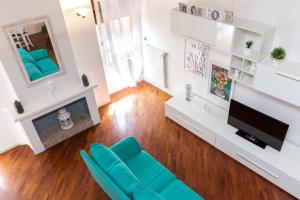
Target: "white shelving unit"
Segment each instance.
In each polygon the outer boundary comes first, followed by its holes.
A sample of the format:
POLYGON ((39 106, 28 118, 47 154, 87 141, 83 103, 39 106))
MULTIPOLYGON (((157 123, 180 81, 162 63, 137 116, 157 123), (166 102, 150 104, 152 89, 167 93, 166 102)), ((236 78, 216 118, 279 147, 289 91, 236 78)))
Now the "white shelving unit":
POLYGON ((252 88, 256 73, 253 69, 260 61, 268 56, 271 51, 275 34, 276 28, 271 25, 241 18, 235 18, 232 24, 224 23, 226 22, 217 21, 201 16, 192 15, 181 11, 177 8, 171 10, 171 32, 175 34, 190 37, 204 42, 208 44, 213 48, 228 53, 232 56, 232 60, 230 68, 230 77, 234 80, 252 88), (249 40, 253 42, 250 53, 245 53, 245 42, 249 40), (235 69, 240 71, 239 76, 234 76, 235 69))
POLYGON ((268 55, 271 50, 275 34, 275 27, 270 25, 259 22, 244 19, 240 18, 236 18, 234 23, 235 25, 235 29, 233 38, 232 51, 232 56, 230 70, 230 77, 234 80, 242 84, 252 87, 255 80, 257 64, 268 55), (246 41, 252 41, 251 51, 247 53, 246 48, 246 41), (235 73, 236 70, 240 70, 239 76, 237 76, 237 72, 235 73), (237 68, 238 65, 241 68, 237 68))
POLYGON ((298 107, 300 107, 300 96, 298 92, 300 89, 300 63, 299 63, 286 59, 280 63, 276 66, 273 65, 271 59, 266 59, 258 64, 256 78, 253 87, 256 90, 264 93, 271 96, 282 100, 298 107))
POLYGON ((205 42, 213 48, 217 49, 224 52, 231 53, 233 37, 234 33, 234 25, 221 22, 213 20, 207 18, 186 13, 179 10, 179 8, 171 9, 171 32, 177 35, 185 36, 205 42))
POLYGON ((233 55, 232 54, 231 64, 230 68, 229 77, 234 80, 239 82, 240 83, 248 86, 252 86, 253 85, 256 73, 256 63, 253 62, 249 60, 233 55))
POLYGON ((237 129, 227 124, 227 119, 228 113, 224 110, 220 109, 214 105, 199 98, 194 98, 188 102, 185 99, 185 94, 183 93, 172 98, 165 103, 165 115, 191 132, 221 151, 225 153, 245 166, 294 196, 300 199, 300 172, 299 168, 300 162, 300 148, 292 143, 285 141, 280 152, 268 146, 264 149, 260 148, 235 134, 237 129), (205 108, 209 107, 211 111, 209 112, 205 108))
MULTIPOLYGON (((181 12, 177 9, 173 9, 171 19, 171 28, 173 33, 190 37, 206 42, 210 43, 212 48, 218 49, 231 55, 231 63, 229 69, 229 77, 242 84, 251 87, 256 90, 277 98, 296 106, 300 107, 300 97, 297 93, 300 89, 300 63, 285 60, 277 66, 272 66, 272 60, 267 58, 270 53, 272 48, 276 30, 274 26, 259 22, 240 18, 235 18, 232 24, 228 24, 211 20, 204 17, 194 16, 181 12), (253 41, 252 51, 248 53, 244 51, 245 46, 245 42, 250 40, 253 41), (235 27, 233 31, 229 33, 226 40, 226 30, 230 30, 230 27, 235 27), (223 29, 218 29, 219 24, 222 24, 223 29), (228 52, 228 47, 232 48, 228 52)), ((300 199, 300 172, 299 168, 300 162, 300 148, 287 141, 285 141, 281 151, 279 152, 269 147, 262 149, 236 135, 237 130, 233 127, 227 124, 227 118, 228 114, 225 110, 220 110, 208 102, 199 101, 194 98, 189 102, 185 101, 185 94, 175 96, 165 103, 165 115, 215 147, 233 158, 258 174, 300 199)))

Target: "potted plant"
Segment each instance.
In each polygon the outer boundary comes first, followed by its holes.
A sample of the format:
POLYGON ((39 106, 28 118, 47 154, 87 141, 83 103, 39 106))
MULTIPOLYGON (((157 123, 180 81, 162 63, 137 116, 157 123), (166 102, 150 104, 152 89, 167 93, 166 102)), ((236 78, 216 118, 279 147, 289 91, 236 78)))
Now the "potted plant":
POLYGON ((253 44, 253 41, 250 40, 245 42, 245 47, 244 51, 245 55, 250 55, 251 53, 251 48, 253 44))
POLYGON ((273 60, 273 65, 277 66, 279 62, 283 60, 286 56, 286 52, 284 48, 280 47, 277 47, 276 49, 275 47, 271 53, 271 56, 273 60))

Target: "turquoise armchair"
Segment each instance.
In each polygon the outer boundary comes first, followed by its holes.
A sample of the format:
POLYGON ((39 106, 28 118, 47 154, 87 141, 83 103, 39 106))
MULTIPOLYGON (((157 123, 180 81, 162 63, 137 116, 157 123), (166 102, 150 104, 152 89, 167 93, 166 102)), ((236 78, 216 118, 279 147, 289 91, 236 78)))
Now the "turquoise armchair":
POLYGON ((30 79, 32 81, 42 78, 57 72, 59 71, 59 67, 56 64, 49 56, 48 52, 44 49, 40 49, 29 52, 22 48, 18 48, 18 51, 21 59, 24 65, 30 79))
POLYGON ((80 153, 90 172, 94 179, 98 184, 107 194, 112 200, 194 200, 204 200, 202 198, 182 182, 176 178, 176 176, 169 171, 149 154, 141 149, 141 147, 133 137, 128 137, 109 148, 100 144, 93 144, 90 148, 90 157, 83 149, 80 153))

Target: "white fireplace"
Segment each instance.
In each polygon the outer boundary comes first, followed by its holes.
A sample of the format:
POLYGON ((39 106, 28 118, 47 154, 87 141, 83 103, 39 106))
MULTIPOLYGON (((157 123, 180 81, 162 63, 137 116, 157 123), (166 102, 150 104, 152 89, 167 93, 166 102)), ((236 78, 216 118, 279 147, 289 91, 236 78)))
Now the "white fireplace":
POLYGON ((93 91, 96 86, 94 85, 87 87, 81 85, 77 85, 61 91, 51 99, 47 98, 40 98, 35 100, 33 104, 29 104, 24 106, 25 113, 19 115, 15 110, 11 110, 14 119, 20 128, 19 137, 23 139, 22 143, 29 145, 34 152, 38 154, 55 145, 101 122, 93 91), (74 123, 73 127, 67 130, 61 130, 59 120, 57 119, 58 111, 60 108, 66 108, 71 114, 72 119, 74 123))

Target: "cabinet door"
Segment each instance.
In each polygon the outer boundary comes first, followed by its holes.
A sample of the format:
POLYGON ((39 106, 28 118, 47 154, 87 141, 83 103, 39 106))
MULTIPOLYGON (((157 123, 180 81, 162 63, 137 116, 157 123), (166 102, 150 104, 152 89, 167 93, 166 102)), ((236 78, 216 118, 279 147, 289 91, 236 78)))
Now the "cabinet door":
POLYGON ((234 26, 218 22, 217 25, 217 31, 215 47, 214 48, 224 52, 231 53, 232 46, 233 40, 234 30, 234 26))
POLYGON ((222 23, 209 19, 181 12, 177 10, 172 10, 171 17, 171 29, 172 33, 189 37, 206 43, 212 47, 225 52, 230 52, 231 48, 234 30, 234 26, 222 23))
POLYGON ((299 95, 300 87, 300 78, 294 77, 286 73, 284 73, 280 71, 275 68, 268 67, 263 65, 259 65, 256 72, 256 76, 254 84, 254 88, 262 92, 282 100, 300 107, 300 93, 299 95))

